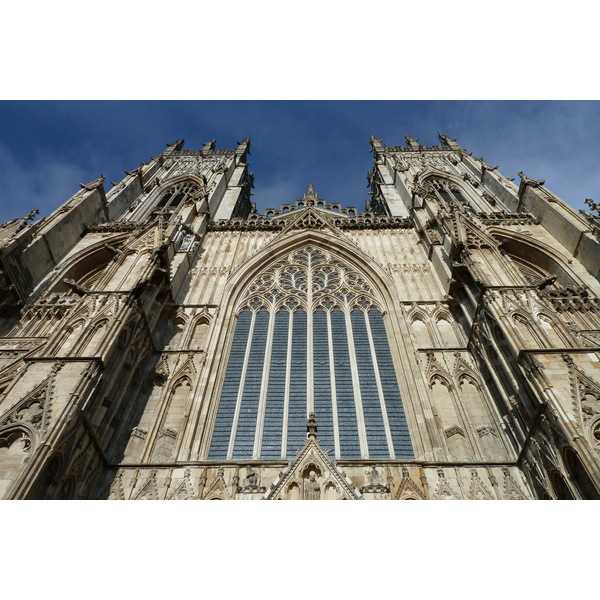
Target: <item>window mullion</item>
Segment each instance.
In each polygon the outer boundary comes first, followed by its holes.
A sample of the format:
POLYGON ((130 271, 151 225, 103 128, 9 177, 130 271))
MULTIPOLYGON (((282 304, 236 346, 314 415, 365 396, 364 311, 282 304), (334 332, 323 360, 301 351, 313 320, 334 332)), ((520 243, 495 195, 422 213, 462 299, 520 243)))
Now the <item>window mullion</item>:
POLYGON ((346 305, 344 312, 347 333, 348 347, 350 362, 355 406, 357 421, 357 425, 361 455, 361 459, 368 459, 369 455, 365 423, 362 402, 362 398, 360 388, 360 381, 354 344, 354 338, 349 310, 346 305))
POLYGON ((244 362, 239 385, 235 411, 232 426, 230 439, 227 456, 227 461, 232 459, 239 418, 241 407, 246 376, 248 369, 248 364, 250 357, 250 353, 256 316, 256 312, 253 311, 249 330, 248 337, 244 359, 244 362))
POLYGON ((328 343, 330 370, 331 399, 332 405, 332 416, 334 432, 335 459, 341 459, 340 437, 338 416, 335 374, 335 361, 333 345, 333 339, 331 319, 331 315, 330 310, 326 311, 327 319, 328 343))
POLYGON ((375 350, 375 346, 370 324, 369 315, 368 311, 365 311, 364 315, 371 354, 376 382, 380 403, 386 437, 390 458, 395 460, 395 454, 389 421, 386 407, 384 394, 375 350))
POLYGON ((290 389, 292 362, 291 364, 292 352, 293 326, 293 313, 291 310, 289 313, 288 335, 287 352, 284 399, 284 405, 282 425, 282 435, 281 458, 285 460, 287 453, 287 435, 289 411, 290 389))
POLYGON ((260 459, 266 406, 272 349, 275 320, 276 313, 272 310, 270 314, 265 351, 263 371, 261 383, 261 388, 257 416, 253 454, 254 459, 260 459))

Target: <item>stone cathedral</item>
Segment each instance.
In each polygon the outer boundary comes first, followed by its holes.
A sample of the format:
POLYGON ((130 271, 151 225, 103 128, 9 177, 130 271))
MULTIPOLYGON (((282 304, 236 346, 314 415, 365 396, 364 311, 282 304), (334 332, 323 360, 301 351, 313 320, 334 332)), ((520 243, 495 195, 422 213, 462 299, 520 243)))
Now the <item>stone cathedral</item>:
POLYGON ((403 146, 388 147, 372 136, 373 169, 368 175, 370 198, 363 211, 321 198, 311 184, 302 197, 259 214, 251 200, 253 177, 248 164, 250 141, 245 139, 233 150, 217 149, 214 139, 199 150, 184 150, 182 139, 106 188, 102 177, 84 186, 50 216, 34 221, 36 211, 0 226, 0 499, 439 500, 600 499, 600 206, 588 199, 589 211, 574 211, 538 181, 520 173, 519 186, 444 134, 439 146, 424 147, 408 135, 403 146))

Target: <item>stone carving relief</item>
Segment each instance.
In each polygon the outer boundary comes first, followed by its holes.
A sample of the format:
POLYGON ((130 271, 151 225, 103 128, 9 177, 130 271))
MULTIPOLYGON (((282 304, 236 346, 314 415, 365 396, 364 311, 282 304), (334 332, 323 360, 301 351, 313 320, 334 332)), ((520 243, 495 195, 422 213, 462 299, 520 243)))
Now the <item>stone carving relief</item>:
POLYGON ((222 173, 226 166, 226 158, 191 156, 177 156, 169 176, 189 175, 204 176, 207 180, 213 173, 222 173))
POLYGON ((394 497, 397 500, 409 499, 414 500, 418 499, 423 500, 427 498, 427 480, 423 472, 421 478, 421 485, 423 489, 420 488, 411 477, 409 471, 406 467, 402 467, 402 480, 394 497))
POLYGON ((293 251, 278 261, 266 271, 261 272, 250 284, 243 295, 241 304, 238 309, 249 307, 256 309, 263 307, 276 310, 282 308, 293 310, 300 305, 309 313, 318 307, 328 310, 338 306, 343 310, 350 310, 356 306, 367 309, 373 306, 379 309, 379 304, 376 300, 373 285, 361 274, 350 265, 331 252, 309 245, 293 251))
POLYGON ((180 482, 175 488, 173 492, 168 499, 171 500, 186 500, 193 499, 194 494, 192 485, 191 480, 191 471, 188 467, 184 473, 184 478, 180 482))
POLYGON ((321 488, 318 479, 321 474, 317 466, 311 464, 306 470, 304 476, 304 492, 303 496, 305 500, 321 500, 321 488))
POLYGON ((362 486, 360 489, 361 493, 383 493, 387 494, 390 492, 390 488, 388 485, 384 485, 381 480, 381 475, 374 464, 370 470, 366 472, 369 480, 367 484, 362 486))
POLYGON ((157 469, 152 469, 149 473, 147 478, 144 480, 140 489, 137 493, 134 498, 136 500, 159 500, 158 484, 156 479, 157 473, 157 469))
POLYGON ((470 500, 494 500, 493 496, 488 490, 479 476, 477 469, 471 469, 471 482, 469 496, 470 500))
POLYGON ((285 472, 281 472, 276 480, 271 485, 264 499, 269 500, 283 499, 288 500, 356 499, 363 498, 350 479, 336 467, 335 463, 330 460, 316 438, 308 437, 304 447, 298 453, 296 458, 285 472))
POLYGON ((514 479, 511 475, 509 469, 503 466, 502 470, 504 477, 504 498, 508 500, 526 500, 528 499, 514 479))
POLYGON ((455 500, 461 498, 454 491, 451 487, 446 477, 443 469, 439 468, 437 471, 438 475, 438 482, 432 499, 441 500, 455 500))
POLYGON ((264 493, 267 488, 260 486, 260 481, 258 475, 254 471, 251 466, 246 466, 246 476, 244 486, 237 486, 237 493, 264 493))

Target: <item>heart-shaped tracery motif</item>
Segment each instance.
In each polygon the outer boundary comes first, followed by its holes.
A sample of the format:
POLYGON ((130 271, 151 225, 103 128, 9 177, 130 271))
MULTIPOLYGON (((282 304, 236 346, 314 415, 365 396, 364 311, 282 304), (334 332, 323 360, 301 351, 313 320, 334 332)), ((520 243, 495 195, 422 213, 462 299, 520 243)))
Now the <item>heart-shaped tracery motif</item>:
POLYGON ((379 307, 372 284, 354 268, 332 252, 311 245, 307 245, 299 249, 292 251, 255 277, 247 287, 238 310, 250 307, 256 307, 258 299, 262 308, 277 310, 284 308, 292 310, 291 306, 300 307, 311 312, 318 307, 330 310, 335 307, 349 309, 358 306, 366 310, 372 306, 379 307), (290 306, 289 298, 293 298, 297 301, 290 306))

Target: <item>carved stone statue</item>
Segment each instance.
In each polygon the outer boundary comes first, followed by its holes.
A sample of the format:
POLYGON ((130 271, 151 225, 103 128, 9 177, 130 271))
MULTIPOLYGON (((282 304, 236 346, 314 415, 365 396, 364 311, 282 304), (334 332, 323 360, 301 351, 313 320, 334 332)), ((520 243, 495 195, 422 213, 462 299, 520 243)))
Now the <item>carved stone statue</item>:
POLYGON ((305 500, 319 500, 321 492, 319 484, 316 479, 316 475, 315 471, 310 471, 309 477, 305 482, 305 500))
POLYGON ((376 466, 373 465, 370 472, 370 480, 371 485, 379 485, 381 484, 380 475, 377 470, 376 466))
POLYGON ((246 480, 246 487, 251 488, 259 487, 258 486, 258 478, 256 474, 250 466, 247 467, 246 480))

